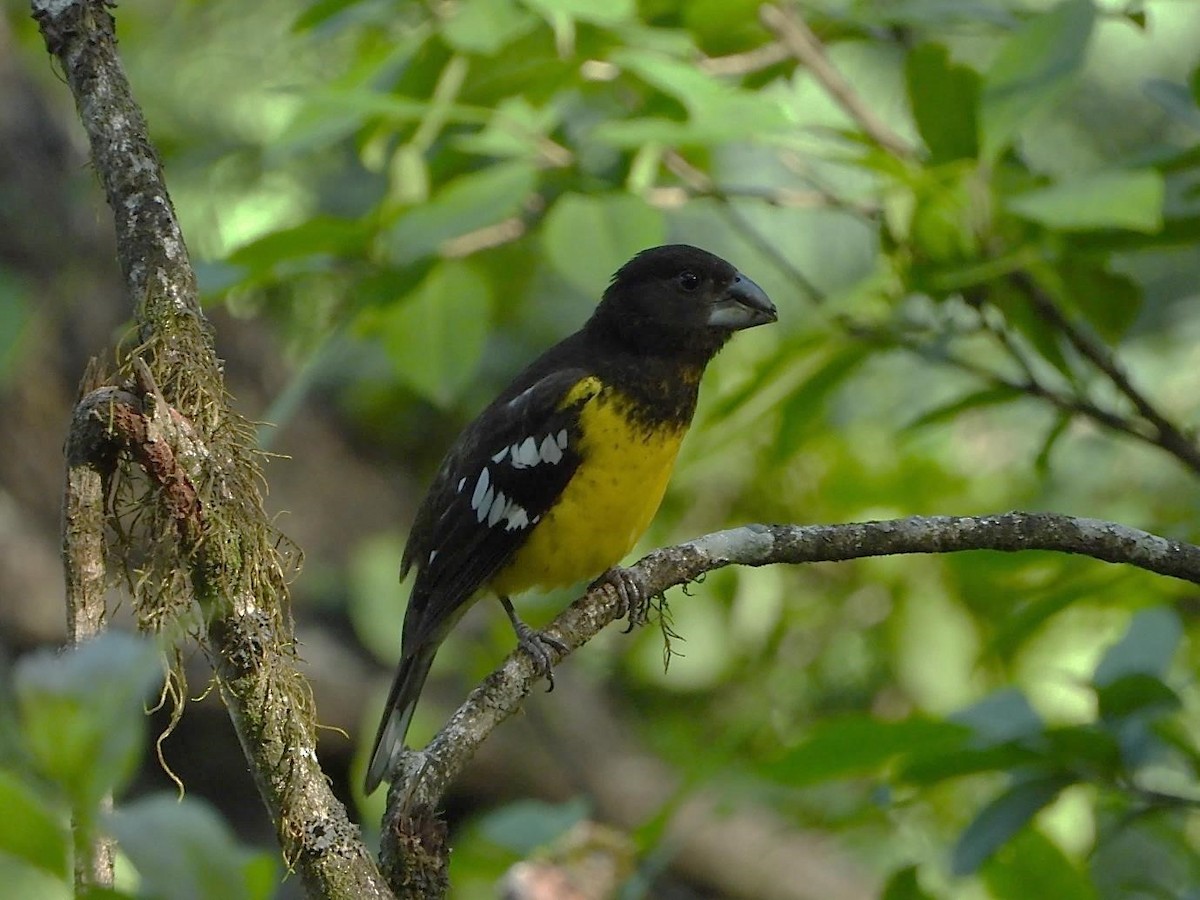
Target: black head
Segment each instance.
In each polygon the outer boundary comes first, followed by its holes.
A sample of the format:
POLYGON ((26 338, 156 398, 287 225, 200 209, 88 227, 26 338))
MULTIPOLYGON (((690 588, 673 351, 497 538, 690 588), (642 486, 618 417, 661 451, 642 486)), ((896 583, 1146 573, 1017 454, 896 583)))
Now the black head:
POLYGON ((688 245, 667 245, 641 251, 616 272, 588 326, 642 352, 658 355, 683 355, 704 362, 717 352, 734 331, 776 321, 777 311, 762 289, 728 262, 708 252, 688 245))

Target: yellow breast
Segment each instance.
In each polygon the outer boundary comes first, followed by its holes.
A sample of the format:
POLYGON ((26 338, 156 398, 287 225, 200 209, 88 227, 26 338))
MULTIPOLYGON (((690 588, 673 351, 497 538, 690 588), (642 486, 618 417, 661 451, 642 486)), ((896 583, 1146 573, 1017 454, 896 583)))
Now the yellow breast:
POLYGON ((578 448, 582 461, 555 506, 543 516, 512 560, 489 582, 492 589, 505 596, 535 587, 554 588, 597 576, 622 560, 645 531, 660 505, 687 425, 650 429, 629 417, 630 403, 621 393, 601 385, 597 378, 582 379, 564 401, 564 406, 586 400, 580 414, 581 439, 578 448))

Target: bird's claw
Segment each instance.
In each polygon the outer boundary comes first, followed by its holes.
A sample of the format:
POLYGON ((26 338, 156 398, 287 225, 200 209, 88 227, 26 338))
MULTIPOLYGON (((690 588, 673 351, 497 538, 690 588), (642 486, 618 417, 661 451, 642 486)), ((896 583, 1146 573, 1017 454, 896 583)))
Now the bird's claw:
POLYGON ((521 622, 516 627, 518 646, 531 657, 536 674, 540 677, 545 677, 548 682, 547 692, 554 690, 553 663, 552 650, 564 656, 569 650, 566 644, 554 637, 536 630, 521 622))
POLYGON ((620 567, 613 567, 599 577, 590 585, 590 589, 607 585, 612 587, 618 602, 618 618, 629 618, 625 633, 631 632, 634 627, 645 624, 648 620, 650 604, 642 581, 631 569, 620 567))

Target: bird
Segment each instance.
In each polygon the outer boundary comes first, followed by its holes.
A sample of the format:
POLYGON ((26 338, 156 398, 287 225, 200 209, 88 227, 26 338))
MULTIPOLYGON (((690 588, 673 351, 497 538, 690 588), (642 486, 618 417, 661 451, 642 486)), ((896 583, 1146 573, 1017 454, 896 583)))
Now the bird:
POLYGON ((734 332, 777 321, 777 310, 762 288, 723 258, 690 245, 674 244, 644 249, 618 269, 586 324, 532 361, 460 434, 446 454, 416 512, 400 565, 400 580, 416 571, 403 623, 400 658, 364 779, 367 795, 391 775, 404 752, 407 731, 438 647, 468 608, 487 592, 497 596, 513 626, 519 646, 532 656, 538 674, 551 677, 551 651, 567 652, 562 643, 529 627, 517 615, 509 598, 526 590, 559 588, 601 575, 610 579, 624 605, 635 588, 616 566, 647 529, 662 500, 682 440, 694 415, 702 372, 734 332))

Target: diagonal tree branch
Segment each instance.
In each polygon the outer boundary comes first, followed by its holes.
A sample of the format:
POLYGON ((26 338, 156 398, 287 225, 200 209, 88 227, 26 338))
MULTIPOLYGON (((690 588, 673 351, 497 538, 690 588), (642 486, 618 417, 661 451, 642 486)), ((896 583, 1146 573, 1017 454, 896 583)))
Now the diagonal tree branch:
POLYGON ((1148 434, 1140 436, 1173 456, 1195 473, 1200 473, 1200 446, 1193 437, 1186 434, 1160 411, 1149 398, 1135 386, 1110 349, 1070 320, 1050 295, 1028 272, 1019 271, 1011 274, 1008 279, 1029 299, 1038 315, 1053 328, 1061 333, 1078 353, 1099 370, 1130 403, 1145 423, 1148 434))
MULTIPOLYGON (((630 569, 649 597, 697 579, 704 573, 730 565, 752 566, 842 561, 884 555, 945 553, 978 550, 1009 552, 1044 550, 1081 555, 1106 562, 1125 564, 1200 585, 1200 547, 1106 521, 1045 513, 1012 512, 978 517, 937 516, 837 525, 748 525, 707 535, 681 545, 652 552, 630 569)), ((497 725, 514 713, 539 680, 530 659, 518 650, 476 688, 424 751, 411 753, 406 761, 408 778, 393 785, 389 809, 412 818, 416 811, 436 808, 446 790, 481 743, 497 725)), ((608 586, 592 589, 551 622, 547 632, 574 651, 619 616, 616 596, 608 586)))
MULTIPOLYGON (((309 688, 297 672, 281 540, 267 519, 258 490, 260 474, 250 425, 230 408, 209 327, 200 310, 196 280, 155 152, 117 55, 114 23, 104 0, 32 0, 34 16, 69 85, 90 144, 92 161, 114 214, 119 258, 140 337, 138 393, 131 402, 109 397, 109 406, 129 428, 112 428, 112 418, 101 419, 101 440, 89 457, 87 435, 73 432, 71 478, 105 466, 113 444, 128 452, 149 475, 157 498, 150 506, 162 515, 169 556, 162 564, 163 597, 176 587, 173 572, 183 572, 206 620, 202 643, 216 670, 218 684, 287 858, 313 896, 386 897, 390 894, 343 805, 334 796, 317 762, 315 725, 309 688)), ((77 540, 101 540, 94 501, 88 518, 68 514, 67 529, 77 540)), ((159 619, 186 606, 178 599, 154 611, 159 619)), ((82 428, 95 429, 94 408, 81 412, 82 428)), ((95 480, 80 485, 95 498, 95 480)))
POLYGON ((830 96, 861 129, 870 140, 898 158, 907 159, 914 155, 914 149, 875 113, 829 59, 821 42, 800 16, 788 7, 765 4, 759 9, 759 17, 763 24, 773 32, 794 58, 803 64, 830 96))

